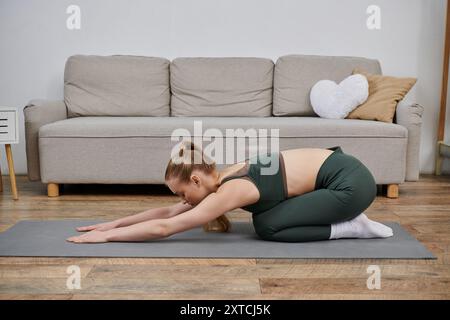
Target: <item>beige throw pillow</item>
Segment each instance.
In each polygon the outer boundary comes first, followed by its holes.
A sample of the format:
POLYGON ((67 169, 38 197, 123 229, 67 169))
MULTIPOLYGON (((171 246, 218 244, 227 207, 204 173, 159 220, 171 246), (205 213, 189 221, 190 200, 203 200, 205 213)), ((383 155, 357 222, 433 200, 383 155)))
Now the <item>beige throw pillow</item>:
POLYGON ((394 118, 397 104, 406 95, 416 82, 417 78, 402 78, 372 74, 370 74, 356 67, 351 74, 362 74, 367 78, 369 85, 369 95, 367 100, 362 104, 349 113, 346 119, 351 119, 374 120, 392 123, 394 118))

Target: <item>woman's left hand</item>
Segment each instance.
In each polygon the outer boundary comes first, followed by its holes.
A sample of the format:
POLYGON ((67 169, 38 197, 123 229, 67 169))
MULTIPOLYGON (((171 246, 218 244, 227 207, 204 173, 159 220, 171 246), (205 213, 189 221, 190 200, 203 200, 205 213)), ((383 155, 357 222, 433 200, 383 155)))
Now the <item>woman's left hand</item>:
POLYGON ((77 243, 99 243, 108 242, 106 235, 107 231, 101 231, 93 230, 79 236, 74 236, 66 239, 67 241, 77 243))

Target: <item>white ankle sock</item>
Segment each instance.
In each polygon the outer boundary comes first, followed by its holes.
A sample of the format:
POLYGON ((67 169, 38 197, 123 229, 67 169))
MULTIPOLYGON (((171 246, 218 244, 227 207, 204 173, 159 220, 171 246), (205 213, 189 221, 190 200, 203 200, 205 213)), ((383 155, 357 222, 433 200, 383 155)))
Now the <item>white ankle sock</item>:
POLYGON ((393 236, 393 232, 391 228, 380 223, 371 220, 364 214, 362 213, 355 218, 351 220, 331 225, 331 233, 329 239, 350 238, 385 238, 393 236))

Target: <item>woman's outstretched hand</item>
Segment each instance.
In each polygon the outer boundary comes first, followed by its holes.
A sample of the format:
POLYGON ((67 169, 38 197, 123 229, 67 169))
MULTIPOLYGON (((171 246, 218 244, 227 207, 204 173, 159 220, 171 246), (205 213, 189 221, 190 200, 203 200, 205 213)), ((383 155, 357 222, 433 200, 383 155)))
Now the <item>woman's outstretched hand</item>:
POLYGON ((94 231, 92 230, 101 231, 107 231, 118 227, 119 225, 120 224, 116 221, 110 221, 112 222, 108 222, 92 225, 79 227, 75 229, 78 231, 94 231))
POLYGON ((91 230, 93 231, 91 231, 79 236, 74 236, 66 239, 67 241, 77 243, 97 243, 108 242, 105 231, 91 230))

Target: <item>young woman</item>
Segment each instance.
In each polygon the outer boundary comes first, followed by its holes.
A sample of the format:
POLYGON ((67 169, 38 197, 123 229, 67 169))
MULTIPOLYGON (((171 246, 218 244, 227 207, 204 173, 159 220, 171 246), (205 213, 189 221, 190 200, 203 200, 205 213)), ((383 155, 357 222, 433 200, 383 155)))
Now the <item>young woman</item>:
POLYGON ((109 222, 77 228, 78 231, 90 231, 82 235, 71 237, 66 240, 78 243, 90 243, 114 241, 140 241, 168 237, 176 233, 200 226, 207 231, 229 231, 231 225, 224 213, 237 208, 241 208, 252 213, 252 221, 256 234, 263 240, 287 242, 299 242, 346 238, 385 238, 393 235, 392 229, 380 223, 371 220, 362 212, 369 207, 376 197, 377 188, 373 177, 369 170, 356 158, 343 152, 339 146, 325 149, 317 148, 303 148, 286 150, 270 154, 259 154, 241 163, 234 164, 219 173, 214 162, 191 142, 182 142, 178 153, 170 159, 165 174, 166 184, 173 193, 181 197, 182 201, 172 206, 152 209, 130 216, 109 222), (277 169, 274 174, 263 174, 274 165, 277 169))

